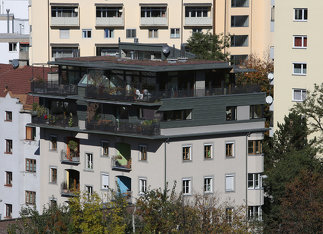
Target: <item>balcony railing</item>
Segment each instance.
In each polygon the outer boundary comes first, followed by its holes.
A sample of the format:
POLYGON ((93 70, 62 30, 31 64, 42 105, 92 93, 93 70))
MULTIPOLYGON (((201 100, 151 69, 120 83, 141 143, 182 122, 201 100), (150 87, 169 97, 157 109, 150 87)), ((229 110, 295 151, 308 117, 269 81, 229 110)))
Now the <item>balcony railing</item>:
POLYGON ((140 20, 141 26, 168 26, 168 18, 166 17, 141 17, 141 22, 140 20))
POLYGON ((46 114, 45 115, 37 116, 33 116, 32 119, 32 123, 39 124, 44 124, 53 126, 66 127, 77 127, 78 125, 78 119, 76 115, 71 116, 62 114, 58 115, 54 115, 46 114))
POLYGON ((119 155, 115 155, 117 156, 113 156, 111 160, 112 160, 111 165, 112 165, 112 169, 115 170, 126 171, 130 171, 132 170, 131 167, 132 162, 131 159, 126 160, 123 156, 119 155))
POLYGON ((75 17, 51 17, 51 26, 57 27, 58 26, 65 27, 63 26, 74 27, 78 27, 79 25, 79 17, 77 16, 75 17))
POLYGON ((61 185, 61 196, 68 197, 69 197, 77 196, 77 192, 78 194, 80 190, 80 186, 79 183, 72 186, 67 186, 67 183, 65 182, 64 181, 61 185))
POLYGON ((185 26, 212 26, 212 17, 185 17, 185 26))
POLYGON ((156 90, 152 91, 144 90, 141 92, 138 90, 126 90, 126 88, 109 88, 90 86, 86 87, 86 98, 101 99, 116 101, 135 102, 147 102, 152 103, 157 102, 165 98, 182 98, 186 97, 222 95, 241 94, 257 92, 261 92, 260 86, 253 86, 249 86, 239 87, 215 88, 195 89, 160 90, 158 91, 156 90))
POLYGON ((123 27, 124 25, 124 18, 123 16, 121 17, 97 17, 96 20, 96 26, 99 27, 117 27, 123 27))
POLYGON ((75 152, 70 152, 69 154, 64 150, 62 150, 61 153, 61 163, 65 164, 76 165, 80 164, 80 158, 79 153, 75 152))
POLYGON ((32 81, 31 84, 31 92, 37 94, 45 94, 62 96, 71 95, 77 95, 77 86, 73 84, 66 85, 60 84, 59 84, 56 82, 36 81, 32 81))
POLYGON ((151 120, 147 120, 135 123, 130 123, 127 121, 123 121, 101 120, 90 120, 92 121, 87 121, 86 128, 89 130, 94 130, 105 131, 115 133, 130 133, 140 135, 159 135, 160 133, 160 126, 158 122, 155 122, 151 120))

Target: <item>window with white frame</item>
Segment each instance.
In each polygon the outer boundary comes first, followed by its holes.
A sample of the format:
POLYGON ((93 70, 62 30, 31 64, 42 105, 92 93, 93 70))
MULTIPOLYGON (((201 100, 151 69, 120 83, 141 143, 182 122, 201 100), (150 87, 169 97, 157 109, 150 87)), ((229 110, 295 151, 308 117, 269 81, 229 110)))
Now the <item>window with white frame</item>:
POLYGON ((139 148, 139 152, 140 154, 139 159, 142 161, 146 161, 147 159, 147 146, 143 145, 140 145, 139 148))
POLYGON ((104 29, 104 38, 114 38, 114 29, 110 29, 106 28, 108 29, 104 29))
POLYGON ((185 7, 185 17, 209 17, 208 12, 210 11, 210 7, 185 7))
POLYGON ((225 177, 225 191, 228 192, 234 192, 235 190, 235 175, 233 174, 226 174, 225 177))
POLYGON ((92 30, 90 29, 83 29, 82 32, 82 38, 91 38, 92 36, 92 30))
POLYGON ((204 144, 204 158, 207 159, 211 159, 213 156, 213 151, 212 153, 213 149, 213 145, 211 144, 204 144))
POLYGON ((167 7, 141 7, 141 17, 144 18, 149 17, 147 18, 154 17, 166 17, 166 15, 167 7))
POLYGON ((191 146, 183 146, 182 149, 182 153, 183 161, 190 161, 191 159, 191 146))
POLYGON ((306 8, 295 8, 294 11, 295 15, 294 13, 294 20, 297 21, 307 21, 308 17, 308 9, 306 8))
POLYGON ((92 195, 93 193, 93 186, 87 185, 85 187, 86 194, 87 193, 89 199, 92 195))
POLYGON ((91 153, 86 153, 86 169, 93 170, 93 154, 91 153))
POLYGON ((188 179, 183 179, 182 182, 182 191, 183 195, 190 195, 191 193, 191 179, 187 178, 188 179))
POLYGON ((57 168, 55 167, 50 167, 49 172, 50 175, 49 182, 55 184, 57 183, 57 168))
POLYGON ((25 161, 25 171, 28 172, 36 172, 36 160, 34 159, 28 159, 28 157, 25 161))
POLYGON ((296 75, 306 75, 307 73, 307 64, 305 63, 293 63, 293 74, 296 75))
POLYGON ((103 156, 107 156, 105 157, 109 156, 109 142, 105 141, 101 141, 101 145, 102 149, 101 148, 102 152, 101 155, 103 156))
POLYGON ((212 193, 213 191, 213 178, 211 177, 204 177, 204 193, 212 193))
POLYGON ((235 157, 234 142, 226 142, 225 145, 226 150, 225 148, 226 157, 228 158, 235 157))
POLYGON ((293 89, 293 101, 304 101, 306 98, 306 89, 293 89))
POLYGON ((259 173, 248 173, 248 189, 260 189, 261 187, 261 174, 259 173))
POLYGON ((140 194, 144 194, 147 190, 147 179, 145 178, 139 178, 139 192, 140 194))
POLYGON ((66 6, 68 7, 60 6, 52 6, 51 9, 51 16, 54 17, 78 17, 78 7, 76 6, 74 7, 70 6, 72 7, 66 6))
POLYGON ((109 189, 109 175, 105 173, 102 173, 101 176, 101 188, 102 190, 106 190, 109 189))
POLYGON ((248 219, 250 220, 254 219, 252 220, 262 220, 262 211, 261 206, 248 206, 248 219))
POLYGON ((170 31, 170 38, 180 38, 180 28, 171 28, 170 31))
POLYGON ((9 42, 9 51, 10 51, 12 52, 17 51, 17 43, 15 42, 9 42))
POLYGON ((293 36, 293 47, 296 48, 307 48, 307 36, 305 35, 301 35, 299 36, 293 36))
POLYGON ((35 205, 36 203, 36 192, 32 191, 25 191, 25 203, 29 205, 35 205))
POLYGON ((122 7, 96 7, 96 17, 99 18, 114 18, 119 17, 119 19, 122 15, 122 11, 123 11, 122 7))

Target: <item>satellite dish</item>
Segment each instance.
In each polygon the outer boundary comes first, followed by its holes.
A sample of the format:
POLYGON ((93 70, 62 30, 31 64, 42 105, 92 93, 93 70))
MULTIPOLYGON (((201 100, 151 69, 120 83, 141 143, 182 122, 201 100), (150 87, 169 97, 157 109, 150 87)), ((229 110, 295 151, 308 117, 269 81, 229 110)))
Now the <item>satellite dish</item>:
POLYGON ((273 102, 273 98, 271 96, 267 96, 266 99, 266 103, 268 104, 272 104, 273 102))
POLYGON ((272 73, 268 73, 268 78, 271 82, 274 78, 274 74, 272 73))
POLYGON ((168 57, 170 53, 170 49, 169 46, 166 45, 162 47, 162 51, 166 58, 167 57, 168 57))
POLYGON ((12 65, 14 69, 18 68, 19 66, 19 61, 17 59, 13 59, 12 61, 12 65))

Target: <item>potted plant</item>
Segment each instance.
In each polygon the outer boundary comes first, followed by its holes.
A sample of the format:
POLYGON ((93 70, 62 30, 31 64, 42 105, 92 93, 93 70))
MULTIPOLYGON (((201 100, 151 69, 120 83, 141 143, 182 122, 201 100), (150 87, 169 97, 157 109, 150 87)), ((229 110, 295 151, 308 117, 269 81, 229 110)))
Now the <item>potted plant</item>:
POLYGON ((68 146, 70 150, 70 155, 68 155, 68 156, 70 160, 76 157, 77 158, 78 158, 78 154, 77 156, 78 150, 78 143, 76 141, 72 140, 71 139, 68 143, 68 146))

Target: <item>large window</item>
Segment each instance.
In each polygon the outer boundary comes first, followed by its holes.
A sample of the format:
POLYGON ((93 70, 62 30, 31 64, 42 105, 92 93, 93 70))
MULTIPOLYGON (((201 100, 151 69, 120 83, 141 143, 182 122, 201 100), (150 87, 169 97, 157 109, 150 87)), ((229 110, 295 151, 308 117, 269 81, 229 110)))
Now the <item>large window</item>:
POLYGON ((235 65, 240 65, 244 63, 248 58, 248 55, 231 55, 231 59, 230 59, 232 64, 235 65))
POLYGON ((213 178, 211 177, 204 177, 204 193, 212 193, 213 191, 213 178))
POLYGON ((36 134, 36 129, 37 128, 33 127, 26 126, 26 140, 35 140, 36 134))
POLYGON ((36 192, 32 191, 25 191, 25 203, 28 205, 35 205, 36 203, 36 192))
POLYGON ((226 120, 228 121, 237 120, 237 107, 235 106, 229 106, 227 107, 226 108, 226 120))
POLYGON ((190 195, 191 193, 191 179, 189 178, 185 179, 183 179, 182 182, 182 194, 185 195, 190 195))
POLYGON ((294 11, 295 12, 294 16, 294 20, 297 21, 307 21, 308 17, 308 9, 306 8, 295 8, 294 11))
POLYGON ((260 189, 261 187, 261 174, 259 173, 248 173, 248 189, 260 189))
POLYGON ((293 42, 294 41, 293 47, 296 48, 307 48, 307 36, 303 35, 304 36, 296 36, 292 37, 294 38, 293 42))
POLYGON ((192 119, 192 110, 174 110, 172 111, 167 111, 163 112, 163 121, 167 121, 182 120, 188 120, 192 119))
POLYGON ((249 16, 247 15, 233 15, 235 16, 231 16, 231 27, 248 27, 249 25, 249 16))
POLYGON ((166 17, 166 13, 167 9, 166 7, 141 7, 141 17, 166 17))
POLYGON ((5 153, 8 154, 12 154, 13 146, 12 140, 6 139, 6 149, 5 153))
POLYGON ((234 35, 232 36, 231 37, 231 46, 234 47, 247 47, 248 45, 248 35, 234 35))
POLYGON ((12 172, 6 171, 5 174, 6 178, 5 176, 6 179, 5 184, 5 186, 12 186, 12 180, 13 176, 12 178, 12 172))
POLYGON ((208 13, 210 10, 210 8, 208 7, 186 7, 185 10, 185 17, 209 17, 208 14, 208 13))
POLYGON ((191 159, 191 146, 183 146, 182 149, 182 153, 183 161, 190 161, 191 159))
POLYGON ((113 17, 121 17, 122 15, 122 7, 97 7, 96 10, 96 17, 100 18, 113 17))
POLYGON ((53 58, 57 58, 74 57, 79 57, 79 51, 77 47, 52 47, 52 56, 53 58))
POLYGON ((147 190, 147 179, 145 178, 139 178, 139 194, 144 194, 147 190))
POLYGON ((249 140, 248 143, 248 154, 251 155, 257 155, 262 154, 262 140, 249 140))
POLYGON ((263 105, 251 105, 250 108, 250 119, 254 119, 263 118, 263 105))
POLYGON ((293 101, 304 101, 306 97, 306 89, 293 89, 293 101))
POLYGON ((235 190, 235 175, 233 174, 226 174, 225 179, 225 191, 228 192, 234 192, 235 190))
POLYGON ((231 7, 249 7, 249 0, 231 0, 231 7))
POLYGON ((293 63, 293 74, 296 75, 306 75, 307 73, 307 64, 305 63, 293 63))
POLYGON ((51 11, 51 16, 54 17, 77 17, 78 15, 78 7, 60 7, 52 6, 51 11))
POLYGON ((34 159, 26 159, 26 172, 36 172, 36 160, 34 159))

